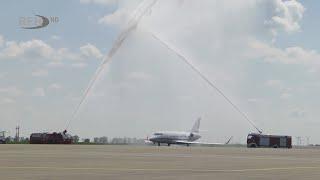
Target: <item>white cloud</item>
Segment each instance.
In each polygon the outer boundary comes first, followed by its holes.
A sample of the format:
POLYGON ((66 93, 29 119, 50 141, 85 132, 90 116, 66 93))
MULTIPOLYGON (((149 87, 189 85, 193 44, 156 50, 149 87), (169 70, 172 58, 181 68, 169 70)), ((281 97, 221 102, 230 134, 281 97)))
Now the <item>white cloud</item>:
POLYGON ((106 15, 98 20, 98 23, 101 24, 112 25, 116 25, 120 26, 125 25, 128 21, 130 17, 130 10, 128 13, 128 9, 124 8, 123 9, 119 9, 114 12, 111 14, 106 15))
POLYGON ((302 4, 295 0, 268 0, 264 2, 267 3, 267 7, 271 7, 272 11, 268 12, 270 13, 270 19, 266 20, 265 24, 270 27, 273 34, 276 35, 278 31, 282 30, 286 32, 295 32, 300 30, 300 26, 299 23, 303 17, 303 16, 305 9, 302 4))
POLYGON ((118 3, 118 0, 80 0, 80 3, 87 4, 91 4, 92 2, 92 4, 107 5, 113 5, 118 3))
POLYGON ((46 65, 49 67, 55 68, 58 67, 63 67, 64 65, 65 64, 60 61, 53 61, 51 62, 50 62, 46 65))
POLYGON ((82 54, 86 57, 91 58, 89 57, 93 57, 97 59, 98 59, 102 58, 103 55, 101 54, 100 50, 93 45, 89 43, 85 45, 80 47, 80 50, 82 54))
POLYGON ((56 40, 60 40, 61 38, 61 37, 57 35, 53 35, 52 34, 51 39, 56 40))
POLYGON ((73 63, 71 66, 75 68, 85 68, 87 65, 87 63, 80 62, 78 63, 73 63))
POLYGON ((151 79, 151 75, 144 72, 131 72, 128 76, 129 79, 142 80, 147 80, 151 79))
POLYGON ((261 59, 267 62, 273 63, 294 64, 311 65, 315 65, 319 66, 320 64, 320 55, 317 51, 313 50, 307 50, 301 47, 290 47, 282 49, 280 48, 275 47, 272 45, 255 40, 253 40, 249 42, 249 51, 251 52, 247 53, 247 54, 249 58, 257 59, 261 59))
POLYGON ((5 41, 2 35, 0 35, 0 47, 2 47, 3 46, 5 41))
POLYGON ((61 60, 82 60, 82 59, 79 54, 80 53, 75 52, 71 52, 66 48, 58 48, 60 49, 56 49, 55 55, 57 55, 53 57, 49 60, 63 61, 61 60))
MULTIPOLYGON (((28 41, 19 43, 17 48, 19 49, 17 54, 22 51, 25 56, 29 56, 32 58, 34 57, 47 58, 53 55, 54 51, 54 49, 50 46, 41 40, 30 40, 32 41, 28 41)), ((9 46, 8 48, 10 48, 9 46)))
POLYGON ((8 41, 10 42, 6 42, 5 47, 6 45, 5 49, 4 49, 0 52, 0 56, 1 60, 3 57, 3 59, 9 57, 7 58, 14 57, 15 57, 23 53, 23 51, 16 42, 12 41, 8 41))
POLYGON ((265 82, 265 85, 271 87, 282 88, 283 86, 283 85, 282 81, 278 80, 269 80, 265 82))
MULTIPOLYGON (((301 3, 295 0, 243 0, 219 1, 221 2, 203 0, 201 3, 189 1, 160 1, 150 11, 145 17, 148 27, 154 26, 153 30, 161 32, 168 27, 171 29, 165 31, 175 33, 179 32, 182 33, 190 33, 195 29, 201 29, 202 33, 209 32, 218 25, 228 31, 229 35, 235 32, 244 32, 244 31, 256 34, 260 34, 266 32, 270 35, 271 31, 273 36, 277 35, 280 32, 292 33, 300 30, 300 25, 305 9, 301 3), (228 11, 233 13, 226 13, 223 9, 228 6, 228 11), (195 28, 195 26, 199 26, 199 28, 195 28), (235 26, 239 28, 234 29, 235 26)), ((103 18, 99 19, 99 23, 114 24, 118 25, 127 22, 128 17, 133 16, 135 8, 139 7, 138 3, 132 3, 132 1, 125 1, 119 5, 118 9, 111 14, 105 15, 103 18)), ((225 32, 215 32, 221 35, 225 34, 225 32)))
POLYGON ((32 72, 32 76, 37 77, 43 77, 48 76, 48 70, 44 69, 39 69, 37 70, 36 70, 32 72))
POLYGON ((89 43, 85 45, 80 47, 80 52, 72 52, 65 48, 54 48, 50 45, 41 40, 34 39, 32 40, 19 42, 11 41, 7 41, 2 49, 0 49, 0 60, 5 60, 12 59, 16 60, 33 61, 37 60, 46 61, 53 61, 48 63, 48 66, 55 67, 60 67, 63 63, 60 61, 66 61, 73 60, 78 61, 87 59, 88 57, 97 58, 101 58, 102 55, 99 49, 89 43))
MULTIPOLYGON (((117 1, 117 8, 111 13, 107 14, 99 19, 98 22, 100 24, 113 25, 117 26, 122 27, 128 23, 130 19, 136 18, 138 17, 137 14, 141 13, 145 7, 153 3, 151 2, 153 1, 136 1, 128 0, 124 0, 122 1, 117 1)), ((146 15, 151 14, 151 11, 148 11, 146 15)))
POLYGON ((57 54, 55 50, 52 47, 41 40, 37 40, 36 39, 32 40, 23 42, 8 41, 5 43, 5 47, 0 52, 0 59, 10 59, 14 58, 31 60, 32 59, 50 59, 57 58, 56 54, 57 54))
POLYGON ((49 89, 55 90, 59 90, 62 89, 62 85, 61 85, 57 83, 53 83, 49 85, 49 89))
POLYGON ((33 96, 40 97, 44 97, 46 94, 44 88, 35 88, 32 93, 33 96))
POLYGON ((22 95, 23 93, 20 89, 14 86, 10 86, 6 87, 1 87, 0 89, 0 93, 3 93, 9 96, 14 96, 14 97, 22 95))
POLYGON ((16 102, 15 100, 11 98, 6 97, 1 100, 1 104, 12 104, 16 102))

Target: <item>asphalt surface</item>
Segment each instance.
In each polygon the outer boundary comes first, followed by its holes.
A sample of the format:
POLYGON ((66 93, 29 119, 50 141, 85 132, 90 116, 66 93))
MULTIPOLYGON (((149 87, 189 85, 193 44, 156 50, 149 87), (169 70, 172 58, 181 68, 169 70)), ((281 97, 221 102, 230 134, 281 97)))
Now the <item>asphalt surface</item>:
POLYGON ((320 149, 253 149, 229 147, 205 147, 163 146, 159 147, 155 146, 127 146, 123 145, 119 146, 105 145, 0 145, 0 179, 12 180, 10 179, 51 180, 63 179, 70 180, 85 180, 108 179, 112 180, 123 179, 133 180, 166 179, 182 180, 197 179, 215 179, 224 180, 241 179, 245 180, 256 179, 291 179, 289 180, 311 179, 320 180, 320 149))

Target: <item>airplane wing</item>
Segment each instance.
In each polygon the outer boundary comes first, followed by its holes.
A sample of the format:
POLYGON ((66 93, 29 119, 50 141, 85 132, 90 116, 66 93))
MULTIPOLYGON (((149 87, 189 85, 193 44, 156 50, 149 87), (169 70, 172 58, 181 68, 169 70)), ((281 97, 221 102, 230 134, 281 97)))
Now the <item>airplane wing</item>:
POLYGON ((205 145, 209 146, 220 145, 225 145, 229 144, 231 140, 233 137, 232 135, 225 143, 214 143, 206 142, 190 141, 176 141, 175 140, 176 144, 180 144, 193 145, 191 144, 198 145, 203 145, 207 146, 205 145))
POLYGON ((207 146, 213 145, 211 146, 216 145, 225 145, 225 143, 214 143, 202 142, 192 141, 194 142, 190 141, 176 141, 176 144, 180 144, 193 145, 209 145, 207 146))

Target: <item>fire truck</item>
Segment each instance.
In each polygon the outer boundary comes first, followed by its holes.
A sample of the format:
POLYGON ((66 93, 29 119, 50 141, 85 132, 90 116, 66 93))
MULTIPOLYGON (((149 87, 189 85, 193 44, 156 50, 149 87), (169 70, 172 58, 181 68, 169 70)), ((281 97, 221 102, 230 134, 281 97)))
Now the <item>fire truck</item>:
POLYGON ((264 147, 273 148, 292 148, 292 138, 291 136, 281 135, 269 135, 254 133, 249 133, 247 137, 247 147, 250 148, 264 147))
POLYGON ((30 136, 30 144, 70 144, 72 143, 72 139, 71 135, 70 135, 66 133, 68 131, 64 131, 61 133, 62 132, 58 133, 57 132, 49 133, 32 133, 30 136))

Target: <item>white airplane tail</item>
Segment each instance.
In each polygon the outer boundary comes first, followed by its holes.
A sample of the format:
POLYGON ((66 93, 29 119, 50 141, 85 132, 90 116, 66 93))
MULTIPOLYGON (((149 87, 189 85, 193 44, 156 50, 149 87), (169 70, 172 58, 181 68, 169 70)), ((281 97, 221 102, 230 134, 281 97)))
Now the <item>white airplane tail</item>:
POLYGON ((233 137, 232 135, 225 144, 227 144, 225 145, 229 144, 233 137))
POLYGON ((191 133, 199 133, 199 130, 201 117, 199 117, 195 122, 191 130, 191 133))

